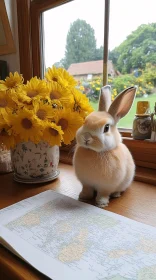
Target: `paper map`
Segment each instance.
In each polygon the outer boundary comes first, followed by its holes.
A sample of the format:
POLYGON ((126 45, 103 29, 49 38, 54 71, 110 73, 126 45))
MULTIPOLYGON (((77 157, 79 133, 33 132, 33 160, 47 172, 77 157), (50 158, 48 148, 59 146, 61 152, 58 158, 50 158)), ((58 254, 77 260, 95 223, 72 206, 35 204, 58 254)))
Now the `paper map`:
POLYGON ((23 258, 29 263, 37 269, 54 280, 96 280, 94 279, 103 280, 152 280, 156 279, 156 228, 142 224, 112 213, 73 199, 57 193, 53 191, 47 191, 38 195, 8 207, 0 211, 0 227, 2 239, 2 245, 4 240, 23 258))

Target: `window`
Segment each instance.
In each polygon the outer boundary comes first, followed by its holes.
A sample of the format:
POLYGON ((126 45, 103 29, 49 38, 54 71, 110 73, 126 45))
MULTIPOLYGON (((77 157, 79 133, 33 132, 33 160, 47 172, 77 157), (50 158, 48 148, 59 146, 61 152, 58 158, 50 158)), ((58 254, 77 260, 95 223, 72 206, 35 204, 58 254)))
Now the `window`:
POLYGON ((149 5, 149 0, 130 0, 126 1, 122 0, 110 0, 110 17, 109 40, 109 60, 111 60, 116 70, 116 76, 112 79, 110 76, 108 80, 112 85, 113 89, 113 96, 114 96, 125 88, 135 84, 138 88, 136 98, 128 115, 119 122, 119 127, 132 128, 133 119, 136 112, 136 106, 138 101, 149 101, 151 109, 153 112, 156 99, 156 79, 153 77, 156 76, 156 19, 155 14, 156 4, 155 0, 151 0, 149 5))
MULTIPOLYGON (((114 48, 120 45, 130 33, 136 29, 139 25, 143 23, 147 24, 156 21, 153 17, 155 9, 155 1, 151 0, 149 5, 148 1, 122 0, 101 0, 101 1, 105 7, 105 17, 104 14, 104 8, 98 11, 97 1, 82 0, 88 4, 88 8, 84 10, 87 15, 91 12, 90 6, 95 4, 92 16, 95 22, 102 19, 101 24, 104 31, 100 31, 102 41, 104 38, 105 46, 104 55, 102 63, 103 63, 105 76, 103 78, 105 84, 107 80, 107 74, 109 79, 113 80, 115 75, 122 76, 119 74, 125 75, 125 69, 116 67, 114 68, 110 67, 111 71, 107 73, 107 65, 108 51, 109 49, 109 61, 114 61, 116 58, 116 53, 112 53, 114 48), (108 42, 108 29, 109 31, 109 45, 107 48, 108 42), (109 19, 109 4, 110 6, 110 21, 109 19), (136 21, 136 25, 134 25, 134 17, 136 21), (143 10, 147 13, 144 16, 143 10), (112 38, 114 41, 114 46, 112 43, 112 38), (130 13, 131 6, 133 11, 130 13), (148 13, 149 18, 147 18, 148 13), (146 22, 144 20, 146 17, 146 22), (110 22, 110 27, 108 24, 110 22)), ((20 51, 21 57, 21 72, 25 75, 23 76, 29 78, 32 76, 31 72, 33 67, 33 75, 41 76, 41 74, 45 69, 43 62, 44 55, 43 54, 43 40, 46 45, 46 37, 43 38, 43 22, 44 24, 44 29, 46 25, 45 20, 45 14, 52 9, 54 14, 59 9, 64 9, 65 13, 65 17, 68 9, 69 5, 76 5, 77 2, 83 2, 80 0, 69 1, 65 0, 31 0, 23 1, 17 0, 17 6, 19 11, 18 15, 19 25, 19 29, 22 25, 22 32, 19 32, 20 51), (31 29, 32 37, 30 37, 30 27, 29 23, 31 17, 31 29), (21 11, 25 11, 23 16, 20 15, 21 11), (32 57, 31 54, 31 45, 32 47, 32 57), (26 56, 28 59, 24 60, 26 56), (31 14, 30 11, 30 5, 31 7, 31 14)), ((148 167, 156 169, 156 156, 155 158, 156 150, 155 143, 140 141, 135 141, 130 138, 131 134, 124 131, 124 135, 130 137, 124 141, 131 151, 138 166, 148 167)), ((156 45, 152 42, 156 40, 156 32, 153 33, 151 40, 147 40, 144 49, 146 49, 145 61, 152 53, 151 61, 153 65, 150 73, 155 73, 155 49, 156 45)), ((57 39, 61 32, 57 34, 56 31, 58 28, 57 22, 62 25, 65 24, 63 18, 58 18, 54 25, 49 25, 48 30, 55 30, 56 35, 53 39, 53 43, 58 49, 63 47, 57 44, 57 39)), ((135 63, 133 63, 134 69, 131 69, 130 73, 133 72, 136 79, 140 77, 140 68, 136 67, 135 63)), ((127 64, 126 57, 122 57, 123 65, 127 64)), ((155 79, 156 75, 154 74, 153 77, 153 82, 155 86, 155 79)), ((133 48, 131 51, 137 54, 137 50, 133 48)), ((132 119, 131 119, 127 127, 131 127, 132 119)), ((135 108, 133 108, 133 115, 134 117, 135 108)), ((100 48, 101 43, 96 46, 100 48)), ((150 81, 148 81, 149 89, 150 87, 150 81)), ((128 86, 124 82, 123 86, 128 86)), ((149 100, 152 95, 148 95, 149 100)), ((144 96, 145 100, 148 100, 146 96, 144 96)), ((145 35, 149 35, 147 31, 145 35)), ((58 57, 55 62, 58 62, 58 57)), ((154 97, 155 91, 152 96, 154 97)), ((52 51, 52 45, 51 47, 51 53, 52 51)))
MULTIPOLYGON (((104 18, 104 0, 98 0, 98 6, 96 0, 75 0, 70 2, 48 10, 48 11, 43 12, 43 22, 44 30, 43 28, 44 40, 44 52, 45 68, 53 65, 66 67, 64 68, 68 69, 73 64, 95 60, 103 59, 103 54, 104 26, 103 22, 104 18), (95 8, 97 13, 98 17, 95 16, 95 8)), ((89 69, 79 69, 79 64, 76 68, 76 64, 72 72, 73 76, 90 74, 89 69)))
MULTIPOLYGON (((42 65, 42 70, 45 65, 44 71, 48 67, 53 65, 65 67, 79 82, 80 87, 84 89, 84 93, 88 95, 95 110, 98 108, 98 101, 99 89, 102 85, 103 79, 103 62, 104 22, 104 0, 98 0, 98 6, 95 0, 76 0, 46 11, 42 13, 44 30, 44 41, 42 65), (101 65, 97 66, 97 60, 101 60, 101 65), (89 70, 94 73, 91 78, 89 70), (101 73, 97 69, 101 67, 101 73), (95 11, 98 16, 95 17, 95 11)), ((156 93, 155 89, 156 83, 152 70, 156 75, 156 60, 155 56, 156 46, 155 42, 156 36, 155 9, 156 5, 154 0, 151 0, 150 7, 147 0, 142 3, 142 0, 134 1, 114 0, 110 0, 109 41, 108 47, 109 51, 108 64, 108 83, 112 85, 112 99, 125 88, 134 85, 138 86, 136 99, 131 110, 127 116, 119 122, 119 127, 126 128, 131 128, 136 111, 136 105, 139 100, 148 100, 150 104, 151 110, 153 110, 156 97, 156 93), (139 12, 141 6, 141 13, 139 12)))
POLYGON ((84 94, 88 96, 91 101, 97 101, 92 103, 93 107, 97 107, 97 102, 100 90, 100 86, 102 86, 103 62, 103 53, 104 31, 104 0, 98 0, 98 6, 96 0, 76 0, 63 5, 62 5, 44 12, 43 13, 43 24, 44 28, 43 31, 44 37, 43 54, 44 60, 42 60, 45 70, 53 65, 66 68, 71 75, 78 81, 78 87, 84 94), (98 16, 97 18, 95 15, 95 9, 98 16))
POLYGON ((92 74, 88 74, 87 76, 87 80, 92 80, 93 76, 92 74))

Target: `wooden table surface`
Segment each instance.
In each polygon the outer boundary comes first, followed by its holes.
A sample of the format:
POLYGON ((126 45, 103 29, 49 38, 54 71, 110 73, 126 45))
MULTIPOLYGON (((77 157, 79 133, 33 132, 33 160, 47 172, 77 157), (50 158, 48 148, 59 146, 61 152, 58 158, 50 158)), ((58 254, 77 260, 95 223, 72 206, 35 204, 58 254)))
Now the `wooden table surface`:
MULTIPOLYGON (((17 183, 13 181, 13 174, 11 173, 3 175, 0 175, 0 209, 1 209, 19 201, 27 198, 49 189, 52 189, 71 197, 77 199, 78 195, 81 190, 81 186, 75 176, 74 171, 72 166, 64 164, 60 164, 59 167, 60 173, 59 178, 47 184, 29 185, 17 183)), ((139 182, 133 182, 131 186, 120 198, 112 199, 109 204, 105 209, 146 224, 151 225, 156 227, 156 186, 151 185, 139 182)), ((48 279, 30 266, 18 258, 1 246, 0 249, 0 279, 3 280, 21 279, 25 280, 48 279)), ((91 203, 94 204, 93 200, 91 203)))

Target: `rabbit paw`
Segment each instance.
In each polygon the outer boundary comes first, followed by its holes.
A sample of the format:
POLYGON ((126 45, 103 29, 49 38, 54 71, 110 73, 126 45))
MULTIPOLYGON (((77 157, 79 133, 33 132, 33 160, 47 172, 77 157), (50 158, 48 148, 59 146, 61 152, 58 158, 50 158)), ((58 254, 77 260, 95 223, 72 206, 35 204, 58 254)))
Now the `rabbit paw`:
POLYGON ((115 192, 111 194, 112 199, 113 198, 117 198, 121 196, 121 192, 115 192))
POLYGON ((99 208, 103 208, 107 206, 108 206, 109 201, 109 197, 99 196, 97 196, 96 201, 96 206, 101 207, 99 208))

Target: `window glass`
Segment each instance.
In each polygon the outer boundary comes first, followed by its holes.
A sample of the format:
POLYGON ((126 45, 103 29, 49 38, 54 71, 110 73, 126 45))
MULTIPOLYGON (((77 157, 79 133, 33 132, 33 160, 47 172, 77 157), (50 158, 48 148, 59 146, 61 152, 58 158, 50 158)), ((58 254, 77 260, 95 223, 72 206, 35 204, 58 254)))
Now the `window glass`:
POLYGON ((53 65, 57 67, 65 67, 71 75, 73 75, 78 82, 78 86, 81 91, 88 96, 94 107, 96 110, 99 94, 99 90, 102 84, 103 66, 103 53, 104 31, 104 0, 98 0, 98 6, 96 0, 76 0, 49 10, 43 13, 44 39, 44 60, 45 70, 53 65))
MULTIPOLYGON (((156 0, 147 1, 137 0, 110 0, 110 15, 109 38, 108 82, 112 88, 112 100, 116 97, 119 92, 132 85, 136 85, 138 87, 136 99, 128 115, 119 122, 119 127, 131 128, 136 111, 136 106, 138 101, 149 101, 151 112, 153 110, 156 99, 156 24, 155 16, 156 0)), ((77 79, 79 89, 88 96, 95 110, 97 109, 100 89, 102 85, 103 65, 104 20, 104 0, 98 0, 98 6, 95 0, 76 0, 49 10, 43 13, 44 33, 44 60, 45 70, 53 65, 57 67, 64 67, 77 79)))
POLYGON ((137 85, 138 89, 136 99, 129 114, 119 122, 119 126, 122 127, 131 128, 136 111, 136 105, 138 101, 149 101, 151 110, 153 111, 156 100, 156 17, 155 13, 156 7, 156 1, 154 0, 146 1, 148 0, 126 0, 110 0, 110 18, 109 41, 109 60, 111 60, 116 74, 114 78, 109 77, 108 81, 112 86, 113 98, 122 90, 132 85, 137 85))
MULTIPOLYGON (((67 70, 72 63, 76 63, 85 62, 102 59, 103 57, 102 48, 103 50, 104 26, 104 0, 98 0, 98 6, 96 0, 76 0, 49 10, 43 13, 44 24, 45 58, 45 62, 46 68, 54 64, 58 66, 61 65, 65 66, 67 70)), ((88 72, 87 74, 92 74, 88 72)))

